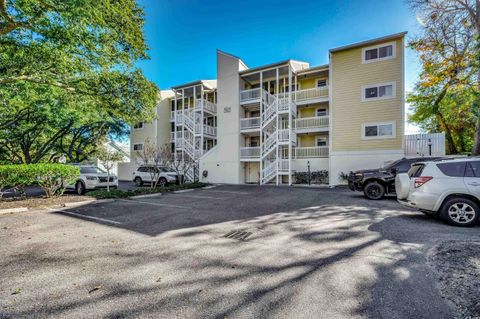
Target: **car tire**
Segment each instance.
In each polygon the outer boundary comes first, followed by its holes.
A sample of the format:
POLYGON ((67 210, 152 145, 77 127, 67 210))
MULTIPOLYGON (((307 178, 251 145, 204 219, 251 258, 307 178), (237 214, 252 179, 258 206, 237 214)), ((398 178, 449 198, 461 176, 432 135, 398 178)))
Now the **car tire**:
POLYGON ((139 177, 138 176, 134 178, 134 182, 136 186, 140 187, 143 186, 143 180, 139 177))
POLYGON ((479 219, 480 209, 478 205, 473 201, 469 199, 460 197, 451 198, 444 202, 440 211, 440 215, 445 221, 454 226, 467 227, 475 225, 479 219))
POLYGON ((364 187, 364 194, 368 199, 375 200, 379 200, 383 198, 385 194, 385 187, 381 184, 377 182, 368 182, 364 187))
POLYGON ((164 177, 160 177, 158 181, 158 186, 161 186, 162 187, 167 185, 168 183, 167 179, 164 177))
POLYGON ((75 191, 77 195, 84 195, 86 190, 84 183, 81 181, 77 181, 75 185, 75 191))

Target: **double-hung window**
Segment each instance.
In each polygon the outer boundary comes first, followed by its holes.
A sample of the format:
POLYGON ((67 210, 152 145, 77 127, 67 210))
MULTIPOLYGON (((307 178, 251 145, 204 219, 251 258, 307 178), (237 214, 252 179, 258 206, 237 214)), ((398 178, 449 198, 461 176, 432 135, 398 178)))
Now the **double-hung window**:
POLYGON ((143 149, 143 144, 133 144, 133 150, 136 151, 142 151, 143 149))
POLYGON ((137 130, 145 128, 144 127, 144 122, 139 122, 135 124, 134 125, 133 127, 135 127, 133 128, 137 130))
POLYGON ((325 136, 317 136, 316 139, 316 146, 318 147, 327 146, 327 137, 325 136))
POLYGON ((321 107, 316 109, 316 115, 317 117, 326 116, 328 113, 327 108, 323 107, 321 107))
POLYGON ((395 138, 396 133, 396 129, 395 122, 384 122, 380 123, 366 123, 362 125, 362 139, 378 139, 391 138, 395 138))

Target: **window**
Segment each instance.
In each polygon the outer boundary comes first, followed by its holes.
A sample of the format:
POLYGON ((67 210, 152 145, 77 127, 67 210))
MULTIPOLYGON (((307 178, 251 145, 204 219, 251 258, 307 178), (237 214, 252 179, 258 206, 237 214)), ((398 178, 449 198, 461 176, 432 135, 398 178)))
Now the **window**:
POLYGON ((327 137, 323 136, 317 136, 316 141, 316 146, 318 147, 323 146, 327 146, 327 137))
POLYGON ((469 163, 468 163, 466 176, 469 177, 480 177, 480 161, 473 161, 469 163))
POLYGON ((144 125, 144 122, 139 122, 135 124, 134 125, 134 129, 143 129, 144 125))
POLYGON ((451 177, 464 177, 466 166, 466 162, 452 162, 448 163, 443 163, 437 164, 437 166, 441 171, 444 174, 451 177))
POLYGON ((396 45, 394 41, 390 43, 385 44, 364 48, 362 50, 362 63, 368 63, 380 61, 395 58, 395 53, 396 45))
POLYGON ((425 166, 424 164, 413 164, 408 172, 409 177, 420 177, 422 173, 425 166))
POLYGON ((327 79, 317 79, 317 88, 319 88, 326 87, 327 85, 327 79))
POLYGON ((139 151, 143 150, 143 144, 134 144, 133 146, 133 150, 135 151, 139 151))
POLYGON ((327 108, 317 108, 316 111, 316 116, 320 117, 321 116, 325 116, 329 113, 327 113, 327 108))
POLYGON ((395 138, 395 122, 387 122, 385 123, 368 123, 362 125, 362 139, 374 139, 391 138, 395 138))
POLYGON ((389 83, 385 83, 365 86, 362 87, 362 101, 389 99, 394 98, 396 94, 396 86, 394 81, 389 83))

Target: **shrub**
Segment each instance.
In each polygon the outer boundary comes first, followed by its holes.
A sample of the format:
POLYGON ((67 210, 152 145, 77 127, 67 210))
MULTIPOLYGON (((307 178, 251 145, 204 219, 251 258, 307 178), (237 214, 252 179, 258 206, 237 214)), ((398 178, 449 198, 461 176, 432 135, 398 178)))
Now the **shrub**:
POLYGON ((139 195, 151 194, 168 192, 177 190, 195 188, 203 187, 209 184, 205 183, 197 182, 195 183, 190 183, 178 185, 169 185, 164 187, 148 188, 139 188, 134 190, 128 191, 124 191, 116 189, 108 191, 106 190, 95 190, 87 193, 88 196, 94 197, 98 199, 123 198, 139 195))
POLYGON ((76 178, 80 175, 79 168, 73 166, 61 164, 21 164, 19 165, 0 165, 0 190, 8 187, 16 189, 23 195, 25 194, 25 187, 33 185, 38 185, 44 190, 47 197, 58 196, 62 194, 66 185, 74 182, 76 178))
MULTIPOLYGON (((329 175, 327 170, 321 170, 319 171, 314 171, 310 172, 310 183, 313 184, 328 184, 329 182, 329 178, 328 180, 329 175)), ((295 172, 294 176, 296 185, 297 184, 308 184, 308 178, 309 180, 308 172, 295 172)))

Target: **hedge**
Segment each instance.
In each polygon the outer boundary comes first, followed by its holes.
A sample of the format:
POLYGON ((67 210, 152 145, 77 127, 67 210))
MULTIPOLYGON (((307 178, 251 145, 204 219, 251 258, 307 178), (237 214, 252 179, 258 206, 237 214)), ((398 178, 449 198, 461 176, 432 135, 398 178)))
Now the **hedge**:
POLYGON ((1 191, 6 188, 16 189, 18 191, 23 195, 25 195, 25 188, 28 186, 37 185, 43 189, 47 197, 58 196, 64 192, 65 186, 74 182, 80 176, 80 168, 75 166, 60 164, 20 164, 18 165, 0 165, 0 198, 1 196, 1 191))
MULTIPOLYGON (((310 183, 313 184, 328 184, 329 182, 329 175, 327 170, 322 170, 320 171, 314 171, 310 172, 310 183)), ((296 172, 294 173, 295 183, 298 184, 308 184, 308 178, 309 180, 308 172, 296 172)))
POLYGON ((132 196, 148 194, 161 193, 168 192, 185 189, 199 188, 209 185, 206 183, 197 182, 193 183, 189 183, 178 185, 171 185, 163 187, 151 188, 139 188, 134 190, 124 191, 117 189, 111 189, 108 191, 104 189, 100 190, 95 190, 87 193, 87 195, 100 199, 123 198, 127 198, 132 196))

